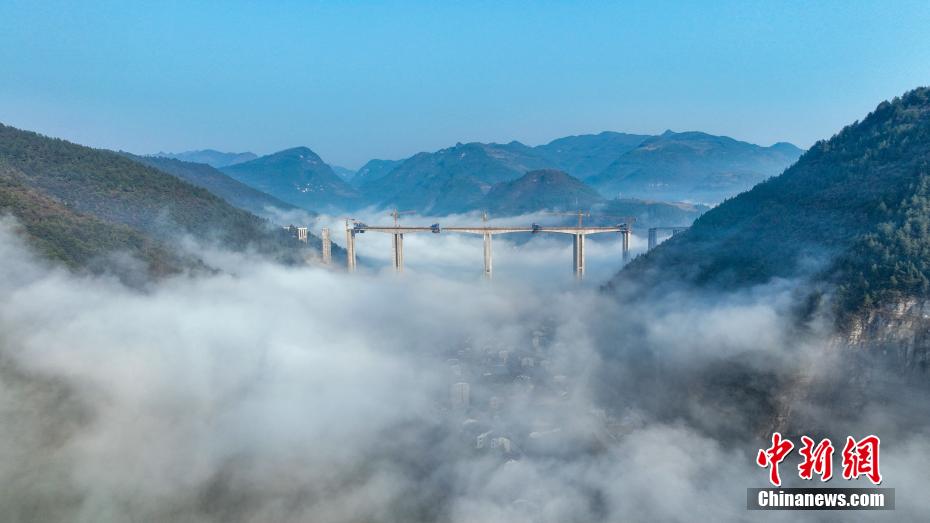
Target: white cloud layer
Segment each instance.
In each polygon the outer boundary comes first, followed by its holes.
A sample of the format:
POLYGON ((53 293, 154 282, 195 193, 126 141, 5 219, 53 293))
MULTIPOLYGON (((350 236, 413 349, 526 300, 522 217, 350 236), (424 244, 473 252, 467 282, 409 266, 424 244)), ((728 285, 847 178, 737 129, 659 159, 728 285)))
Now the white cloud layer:
MULTIPOLYGON (((463 255, 475 246, 454 236, 410 241, 410 248, 428 264, 447 264, 452 278, 417 269, 402 278, 376 272, 351 275, 317 268, 286 268, 227 253, 207 253, 227 270, 221 275, 175 277, 144 291, 127 288, 111 277, 79 277, 39 263, 12 233, 9 221, 0 224, 0 481, 0 521, 144 521, 438 521, 472 522, 656 521, 743 520, 745 487, 765 485, 765 474, 752 463, 754 440, 729 441, 708 427, 745 418, 715 411, 680 383, 656 384, 642 395, 665 389, 676 394, 639 397, 624 380, 636 381, 638 350, 660 355, 655 363, 676 371, 747 353, 769 353, 778 366, 792 360, 790 331, 784 327, 787 291, 779 285, 717 303, 684 296, 673 304, 625 303, 570 281, 570 256, 566 254, 566 281, 536 285, 547 273, 478 285, 477 276, 461 276, 463 255), (471 411, 457 410, 449 391, 458 382, 469 382, 471 411), (481 433, 489 433, 485 448, 477 448, 481 433), (685 405, 693 415, 672 415, 685 405)), ((880 426, 888 433, 884 475, 898 491, 898 517, 915 520, 930 513, 923 491, 930 447, 926 433, 893 434, 893 427, 880 426)), ((562 246, 534 241, 502 256, 502 265, 520 259, 519 273, 563 257, 562 246)), ((799 515, 770 513, 766 519, 789 522, 799 515)), ((606 265, 614 252, 591 253, 606 265)))

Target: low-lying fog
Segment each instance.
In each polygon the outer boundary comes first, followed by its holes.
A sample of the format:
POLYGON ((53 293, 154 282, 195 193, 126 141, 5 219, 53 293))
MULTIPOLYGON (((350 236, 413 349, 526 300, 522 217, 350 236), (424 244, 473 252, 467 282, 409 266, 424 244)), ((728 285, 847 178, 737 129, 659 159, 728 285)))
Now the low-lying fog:
MULTIPOLYGON (((745 487, 766 486, 766 472, 753 464, 754 454, 767 435, 746 435, 750 409, 716 409, 689 383, 669 379, 718 361, 762 353, 773 367, 803 363, 809 370, 825 364, 817 334, 795 342, 786 324, 791 302, 791 282, 780 282, 736 296, 708 298, 685 295, 659 305, 603 294, 596 286, 620 267, 619 237, 590 247, 587 285, 572 282, 570 245, 542 237, 520 247, 495 240, 495 280, 481 285, 481 238, 449 235, 414 235, 406 239, 408 273, 402 278, 390 272, 388 237, 370 234, 359 240, 359 253, 386 267, 353 275, 314 267, 287 268, 216 250, 203 253, 223 274, 174 277, 144 291, 124 287, 115 277, 77 277, 36 260, 14 234, 8 218, 0 226, 0 521, 348 522, 353 521, 551 522, 584 521, 722 521, 746 519, 745 487)), ((930 504, 924 492, 930 460, 927 432, 899 432, 888 419, 870 429, 882 436, 884 486, 897 488, 897 512, 854 515, 886 519, 926 519, 930 504)), ((789 521, 805 515, 766 513, 770 520, 789 521)), ((333 220, 335 240, 343 229, 333 220)))
MULTIPOLYGON (((549 288, 574 287, 572 239, 570 235, 547 233, 529 234, 496 234, 492 241, 494 278, 549 288)), ((443 232, 406 234, 404 238, 404 253, 405 271, 431 274, 462 281, 474 280, 483 275, 483 237, 479 235, 443 232)), ((588 236, 585 244, 586 278, 585 286, 599 286, 615 274, 622 264, 622 241, 620 233, 600 233, 588 236)), ((356 246, 358 256, 365 269, 377 272, 392 269, 392 239, 390 234, 370 232, 357 235, 356 246)), ((479 213, 439 217, 404 215, 399 220, 400 226, 428 226, 438 222, 442 227, 461 226, 480 226, 485 223, 479 213)), ((538 213, 514 217, 489 219, 486 225, 528 227, 535 222, 544 226, 577 225, 574 217, 538 213)), ((318 235, 321 227, 330 227, 333 241, 345 245, 345 217, 321 216, 312 230, 318 235)), ((369 225, 393 225, 393 219, 384 212, 367 211, 353 214, 353 218, 369 225)), ((634 234, 631 239, 631 257, 646 251, 646 230, 637 230, 634 225, 634 234)))

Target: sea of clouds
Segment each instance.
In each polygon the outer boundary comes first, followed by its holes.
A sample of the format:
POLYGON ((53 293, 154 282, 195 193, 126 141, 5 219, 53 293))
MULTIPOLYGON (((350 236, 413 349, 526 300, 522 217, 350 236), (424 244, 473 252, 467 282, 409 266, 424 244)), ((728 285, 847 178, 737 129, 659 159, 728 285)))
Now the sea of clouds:
MULTIPOLYGON (((765 389, 765 380, 720 388, 715 380, 774 375, 812 379, 831 362, 827 333, 818 325, 801 337, 791 325, 792 282, 777 282, 736 295, 708 297, 684 292, 660 303, 637 301, 635 290, 609 295, 598 286, 620 266, 619 241, 595 243, 589 251, 589 279, 579 286, 572 279, 570 249, 557 239, 539 238, 524 244, 495 241, 495 280, 481 280, 481 238, 421 235, 407 238, 408 272, 392 274, 386 236, 360 239, 360 254, 373 263, 355 275, 319 267, 283 267, 255 257, 202 246, 200 253, 219 273, 176 276, 141 289, 126 287, 116 277, 76 275, 38 260, 15 233, 15 222, 3 219, 0 230, 0 521, 348 522, 352 521, 553 522, 580 521, 746 521, 745 488, 766 485, 767 474, 752 461, 768 435, 759 426, 755 396, 739 397, 737 391, 765 389), (515 444, 526 446, 527 433, 558 433, 548 446, 510 455, 476 451, 473 437, 462 432, 471 415, 450 408, 449 386, 463 378, 450 375, 449 355, 501 350, 540 350, 563 388, 554 401, 537 402, 515 393, 493 423, 508 427, 515 444), (546 332, 541 350, 530 347, 540 331, 546 332)), ((884 485, 898 489, 895 513, 856 513, 880 520, 927 520, 930 506, 925 490, 930 461, 930 438, 925 424, 911 422, 901 431, 895 420, 925 415, 886 405, 862 405, 862 416, 840 426, 873 431, 882 436, 884 485)), ((767 520, 797 520, 799 513, 765 513, 767 520)))

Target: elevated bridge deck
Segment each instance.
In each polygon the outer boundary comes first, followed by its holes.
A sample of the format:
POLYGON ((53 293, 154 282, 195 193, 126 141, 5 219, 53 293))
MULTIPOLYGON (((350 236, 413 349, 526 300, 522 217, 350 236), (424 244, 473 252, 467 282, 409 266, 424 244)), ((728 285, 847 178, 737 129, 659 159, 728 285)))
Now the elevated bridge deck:
POLYGON ((631 224, 619 224, 615 226, 598 227, 592 226, 545 226, 534 224, 527 226, 464 226, 442 227, 438 224, 427 226, 371 226, 358 222, 346 221, 347 269, 351 272, 356 269, 356 256, 355 249, 356 235, 370 232, 392 234, 392 262, 396 271, 403 272, 403 234, 428 233, 438 234, 447 233, 477 234, 484 236, 484 275, 490 279, 492 272, 492 236, 500 234, 525 233, 536 233, 565 234, 573 236, 573 269, 576 277, 583 278, 585 268, 584 241, 587 235, 606 233, 619 233, 622 237, 622 250, 624 263, 629 260, 630 237, 632 233, 631 224))

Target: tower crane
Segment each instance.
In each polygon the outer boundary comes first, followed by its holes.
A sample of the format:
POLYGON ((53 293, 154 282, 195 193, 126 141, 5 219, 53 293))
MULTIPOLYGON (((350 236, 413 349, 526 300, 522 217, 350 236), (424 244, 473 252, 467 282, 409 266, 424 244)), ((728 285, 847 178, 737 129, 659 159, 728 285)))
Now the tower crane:
POLYGON ((577 216, 578 220, 578 227, 583 227, 583 218, 592 216, 590 210, 586 211, 579 209, 578 211, 572 212, 550 211, 545 212, 544 214, 552 215, 573 216, 577 216))
POLYGON ((416 210, 410 210, 400 211, 395 208, 390 214, 393 218, 394 222, 394 226, 397 227, 398 223, 399 216, 403 215, 412 214, 416 214, 416 210))

